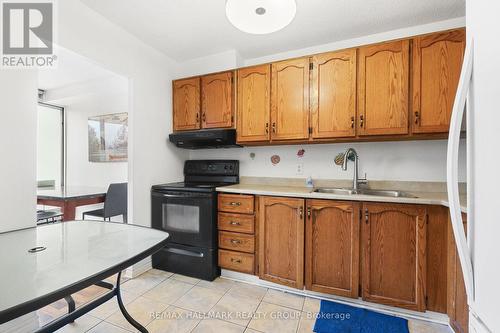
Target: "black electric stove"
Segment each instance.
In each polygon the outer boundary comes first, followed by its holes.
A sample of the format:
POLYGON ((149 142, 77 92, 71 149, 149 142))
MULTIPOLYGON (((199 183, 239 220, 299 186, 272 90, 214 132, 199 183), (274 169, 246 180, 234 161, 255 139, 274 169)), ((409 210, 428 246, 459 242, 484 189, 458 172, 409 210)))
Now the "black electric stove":
POLYGON ((208 280, 212 280, 221 274, 217 262, 217 198, 216 187, 237 184, 239 180, 239 162, 235 160, 191 160, 184 163, 184 182, 180 182, 157 185, 153 186, 151 191, 152 199, 152 227, 169 232, 170 236, 168 245, 153 256, 153 267, 176 273, 208 280))

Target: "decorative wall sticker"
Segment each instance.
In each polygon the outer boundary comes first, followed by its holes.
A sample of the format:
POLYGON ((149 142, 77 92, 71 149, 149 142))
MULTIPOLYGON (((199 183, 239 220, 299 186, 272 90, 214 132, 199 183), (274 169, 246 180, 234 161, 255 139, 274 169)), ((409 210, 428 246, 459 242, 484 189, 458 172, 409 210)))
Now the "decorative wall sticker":
POLYGON ((249 155, 252 160, 254 160, 256 155, 255 154, 254 152, 251 152, 249 155))
POLYGON ((274 155, 272 156, 271 157, 271 161, 273 165, 278 165, 276 164, 280 163, 280 156, 278 155, 274 155))
POLYGON ((304 157, 305 151, 304 149, 299 149, 297 153, 297 157, 300 158, 304 157))

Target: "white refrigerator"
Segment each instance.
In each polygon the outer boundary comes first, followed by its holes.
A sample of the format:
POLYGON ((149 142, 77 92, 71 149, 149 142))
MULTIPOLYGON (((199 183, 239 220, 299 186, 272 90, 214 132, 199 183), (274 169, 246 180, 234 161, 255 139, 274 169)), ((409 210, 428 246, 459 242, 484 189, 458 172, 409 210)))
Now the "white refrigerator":
POLYGON ((451 120, 447 160, 447 180, 451 219, 458 252, 463 271, 469 308, 470 333, 500 332, 500 150, 500 21, 499 17, 500 5, 498 1, 475 0, 466 0, 467 44, 463 66, 451 120), (459 167, 458 158, 459 145, 464 143, 460 138, 463 114, 466 107, 467 147, 467 239, 463 231, 458 191, 458 171, 459 167))

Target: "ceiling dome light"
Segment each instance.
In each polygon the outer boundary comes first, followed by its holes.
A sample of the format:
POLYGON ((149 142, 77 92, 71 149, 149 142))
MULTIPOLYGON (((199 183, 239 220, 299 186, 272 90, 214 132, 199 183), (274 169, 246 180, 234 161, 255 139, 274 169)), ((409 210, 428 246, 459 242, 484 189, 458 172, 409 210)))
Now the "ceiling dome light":
POLYGON ((235 27, 244 32, 252 34, 267 34, 275 32, 282 29, 291 23, 296 14, 296 4, 295 0, 227 0, 226 5, 226 15, 229 20, 235 27))

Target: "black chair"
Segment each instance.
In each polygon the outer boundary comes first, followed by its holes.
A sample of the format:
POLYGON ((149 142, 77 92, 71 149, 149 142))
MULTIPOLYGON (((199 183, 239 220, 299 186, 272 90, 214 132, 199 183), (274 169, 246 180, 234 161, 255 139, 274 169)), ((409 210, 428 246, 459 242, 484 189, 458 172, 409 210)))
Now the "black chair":
POLYGON ((122 215, 125 223, 127 222, 127 183, 118 183, 114 184, 110 184, 105 198, 104 208, 86 212, 83 213, 83 220, 87 216, 92 216, 102 218, 106 221, 107 220, 111 221, 111 217, 122 215))
POLYGON ((38 210, 37 213, 37 225, 40 225, 50 223, 54 223, 57 221, 62 219, 63 213, 59 210, 38 210))

